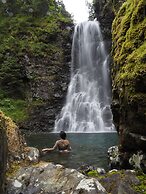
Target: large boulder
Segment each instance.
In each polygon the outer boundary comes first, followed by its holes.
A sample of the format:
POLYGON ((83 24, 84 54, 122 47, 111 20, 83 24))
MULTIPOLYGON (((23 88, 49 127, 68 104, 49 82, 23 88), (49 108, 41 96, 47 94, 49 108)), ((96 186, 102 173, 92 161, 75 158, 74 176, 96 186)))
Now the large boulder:
POLYGON ((113 170, 115 171, 111 171, 106 175, 108 176, 103 177, 99 180, 100 182, 104 187, 108 193, 115 194, 137 194, 144 193, 146 190, 142 188, 141 190, 136 189, 136 187, 138 188, 141 184, 139 179, 134 171, 119 171, 113 170))
POLYGON ((23 136, 18 126, 13 122, 11 118, 7 117, 0 111, 0 194, 4 194, 6 189, 5 186, 5 176, 7 171, 7 175, 12 174, 18 167, 18 169, 20 164, 22 165, 26 163, 37 163, 39 160, 40 153, 38 149, 36 148, 31 147, 27 147, 27 145, 23 136))
POLYGON ((129 152, 125 152, 121 151, 120 146, 113 146, 109 148, 108 151, 109 165, 110 169, 134 169, 146 173, 146 154, 144 152, 140 151, 138 151, 134 153, 129 152))
POLYGON ((6 170, 11 167, 12 162, 17 161, 24 159, 24 157, 23 156, 26 145, 25 141, 19 129, 16 125, 12 120, 11 118, 7 117, 0 111, 0 193, 4 193, 5 178, 6 170))
POLYGON ((142 175, 137 175, 136 171, 116 171, 118 170, 111 171, 105 174, 98 174, 98 172, 92 171, 88 172, 88 176, 82 174, 74 169, 65 168, 61 165, 57 164, 57 166, 51 163, 41 162, 39 164, 30 166, 20 167, 19 170, 12 175, 7 178, 8 191, 6 192, 9 194, 18 194, 22 193, 27 194, 48 194, 46 193, 55 194, 109 194, 107 193, 115 194, 119 193, 120 194, 126 194, 124 193, 133 194, 146 193, 145 180, 145 175, 141 174, 142 175))
POLYGON ((14 161, 15 160, 19 160, 23 159, 23 155, 26 145, 26 144, 25 140, 18 127, 12 120, 11 118, 4 116, 4 115, 1 111, 0 114, 1 118, 3 118, 3 124, 6 135, 7 140, 8 156, 8 162, 10 163, 14 161))
POLYGON ((89 178, 82 174, 77 171, 78 170, 65 168, 61 165, 55 165, 51 163, 46 163, 42 162, 37 165, 33 166, 25 167, 20 168, 17 172, 13 177, 9 177, 7 181, 8 187, 8 194, 31 193, 37 194, 41 193, 45 194, 49 193, 54 194, 60 193, 69 194, 81 194, 79 193, 86 194, 97 194, 95 193, 103 194, 107 194, 106 190, 104 189, 97 179, 93 178, 89 178))

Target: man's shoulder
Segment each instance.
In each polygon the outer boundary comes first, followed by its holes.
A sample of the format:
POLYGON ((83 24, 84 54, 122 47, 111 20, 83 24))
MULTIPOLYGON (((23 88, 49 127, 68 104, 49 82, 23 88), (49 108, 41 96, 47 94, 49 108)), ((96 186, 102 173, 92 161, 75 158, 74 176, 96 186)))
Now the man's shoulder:
POLYGON ((65 142, 68 143, 69 143, 69 140, 66 139, 65 142))

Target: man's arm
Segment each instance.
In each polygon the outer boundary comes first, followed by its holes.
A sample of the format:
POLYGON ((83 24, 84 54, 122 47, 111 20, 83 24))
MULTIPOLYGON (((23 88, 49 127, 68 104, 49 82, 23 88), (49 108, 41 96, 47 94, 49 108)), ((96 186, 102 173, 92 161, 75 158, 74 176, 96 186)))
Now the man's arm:
POLYGON ((58 141, 57 140, 55 144, 52 148, 48 148, 42 149, 42 152, 51 151, 52 151, 56 149, 58 145, 58 141))

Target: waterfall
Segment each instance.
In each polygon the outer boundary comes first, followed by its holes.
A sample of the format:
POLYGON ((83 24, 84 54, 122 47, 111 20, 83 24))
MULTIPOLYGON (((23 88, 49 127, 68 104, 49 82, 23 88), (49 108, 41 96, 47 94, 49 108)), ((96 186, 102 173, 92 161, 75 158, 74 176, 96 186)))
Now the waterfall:
POLYGON ((110 106, 111 102, 111 87, 109 75, 109 57, 105 50, 101 32, 98 21, 89 21, 78 24, 75 28, 72 47, 72 57, 71 74, 71 78, 67 93, 66 102, 65 106, 62 108, 61 112, 55 122, 54 132, 58 132, 62 130, 69 132, 92 132, 92 133, 109 131, 114 131, 113 119, 111 110, 110 106))

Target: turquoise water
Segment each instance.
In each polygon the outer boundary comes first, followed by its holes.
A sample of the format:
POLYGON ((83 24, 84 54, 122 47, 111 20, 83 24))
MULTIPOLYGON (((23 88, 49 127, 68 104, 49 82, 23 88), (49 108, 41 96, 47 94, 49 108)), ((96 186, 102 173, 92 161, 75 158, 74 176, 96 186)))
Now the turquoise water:
MULTIPOLYGON (((50 161, 55 163, 56 164, 61 164, 65 166, 65 167, 76 168, 76 169, 82 166, 83 165, 93 165, 91 166, 106 168, 104 169, 108 170, 108 163, 107 152, 108 148, 114 145, 118 145, 118 137, 117 133, 77 133, 69 134, 71 133, 67 134, 67 138, 70 142, 72 149, 73 150, 69 153, 59 153, 56 151, 51 152, 42 157, 41 160, 50 161)), ((59 134, 52 133, 48 133, 46 134, 32 134, 28 136, 26 136, 26 139, 28 146, 32 146, 36 147, 40 149, 48 147, 52 147, 57 139, 59 139, 59 134)))

